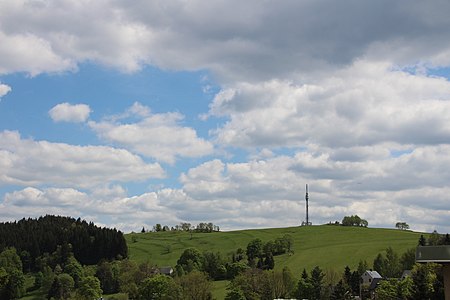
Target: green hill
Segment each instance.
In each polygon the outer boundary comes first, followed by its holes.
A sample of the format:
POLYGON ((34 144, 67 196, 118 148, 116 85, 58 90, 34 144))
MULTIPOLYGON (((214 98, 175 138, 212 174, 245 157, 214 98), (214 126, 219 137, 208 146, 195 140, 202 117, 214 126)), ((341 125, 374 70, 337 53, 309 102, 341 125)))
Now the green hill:
POLYGON ((275 257, 275 269, 281 269, 287 265, 298 277, 304 268, 311 270, 314 266, 318 266, 325 270, 332 269, 340 273, 347 265, 352 269, 356 268, 359 261, 366 260, 370 267, 376 255, 390 246, 400 255, 406 250, 416 246, 421 233, 391 229, 350 227, 322 225, 318 226, 245 230, 226 232, 202 233, 168 232, 131 233, 125 236, 129 247, 130 258, 139 262, 149 261, 160 266, 175 266, 183 250, 189 247, 193 247, 202 251, 207 250, 217 252, 221 252, 223 256, 227 256, 230 252, 240 248, 246 249, 248 242, 259 237, 264 243, 287 234, 291 235, 294 241, 294 254, 286 254, 275 257))

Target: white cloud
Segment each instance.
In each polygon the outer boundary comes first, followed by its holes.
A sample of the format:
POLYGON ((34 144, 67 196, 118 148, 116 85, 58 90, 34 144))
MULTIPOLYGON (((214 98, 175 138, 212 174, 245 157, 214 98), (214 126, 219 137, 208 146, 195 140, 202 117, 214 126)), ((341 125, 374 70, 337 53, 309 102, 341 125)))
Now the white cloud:
POLYGON ((240 83, 219 93, 211 105, 210 114, 229 117, 229 121, 221 128, 213 131, 219 144, 243 147, 299 147, 314 144, 330 147, 344 147, 367 146, 381 143, 416 144, 437 144, 450 142, 450 82, 443 78, 414 75, 399 71, 392 71, 387 64, 376 64, 360 61, 348 68, 337 71, 308 84, 297 84, 293 82, 275 80, 259 83, 240 83))
POLYGON ((147 164, 139 157, 125 150, 102 146, 76 146, 60 143, 52 143, 45 141, 36 141, 29 139, 22 139, 18 132, 4 131, 0 133, 0 185, 46 185, 50 184, 65 187, 77 187, 90 188, 110 182, 118 182, 143 181, 152 178, 162 178, 165 174, 159 164, 147 164))
POLYGON ((89 105, 83 104, 77 104, 73 105, 66 102, 58 104, 52 108, 49 112, 49 114, 53 121, 58 122, 84 122, 88 119, 91 112, 89 105))
POLYGON ((70 58, 61 56, 61 54, 55 53, 52 48, 51 42, 44 37, 37 36, 30 33, 16 34, 7 34, 4 32, 0 31, 0 39, 3 45, 0 49, 0 74, 4 74, 18 72, 26 72, 33 76, 45 72, 59 72, 76 69, 76 62, 70 58))
POLYGON ((1 97, 5 96, 7 94, 12 90, 11 87, 5 84, 2 84, 0 81, 0 99, 1 101, 1 97))
POLYGON ((113 121, 89 122, 89 126, 103 139, 127 148, 134 152, 163 162, 174 163, 177 157, 199 157, 212 154, 213 150, 213 145, 209 142, 197 136, 196 131, 189 127, 184 127, 180 125, 183 118, 182 114, 176 113, 150 114, 150 110, 144 106, 135 103, 125 114, 126 117, 139 111, 137 115, 143 117, 139 122, 126 124, 115 121, 116 117, 112 117, 113 121), (141 112, 145 112, 144 116, 141 112))
MULTIPOLYGON (((445 153, 450 150, 449 146, 430 146, 418 148, 410 153, 395 157, 385 154, 382 146, 375 146, 374 154, 363 161, 355 160, 333 160, 333 149, 320 153, 298 152, 294 157, 287 156, 243 163, 224 163, 218 160, 210 161, 190 170, 181 176, 184 190, 196 208, 207 204, 211 213, 227 227, 294 226, 301 223, 304 218, 304 185, 309 182, 310 190, 310 211, 314 224, 321 224, 342 219, 344 215, 357 214, 367 219, 372 226, 383 227, 393 227, 396 221, 404 220, 417 230, 432 230, 437 229, 441 232, 450 230, 446 221, 448 214, 447 204, 448 187, 450 163, 445 153), (219 204, 231 204, 227 213, 221 211, 219 204), (417 214, 423 209, 430 217, 421 219, 417 214), (270 217, 273 212, 282 217, 282 221, 270 217)), ((186 217, 192 214, 189 208, 182 214, 186 217)), ((357 156, 360 150, 356 149, 357 156)))
POLYGON ((402 1, 394 3, 387 1, 356 3, 352 2, 340 3, 328 1, 268 3, 262 4, 258 1, 217 1, 206 3, 202 1, 151 1, 134 1, 133 5, 104 0, 93 3, 67 0, 54 2, 31 2, 22 0, 0 3, 0 39, 10 47, 3 47, 1 52, 0 73, 23 71, 33 74, 71 69, 79 62, 94 61, 128 71, 138 70, 145 64, 152 64, 165 69, 188 70, 209 69, 224 80, 232 82, 239 80, 268 80, 272 78, 289 78, 300 70, 306 72, 327 70, 351 63, 356 59, 365 57, 371 60, 386 60, 404 65, 423 63, 436 66, 448 66, 450 62, 450 37, 448 31, 442 29, 449 27, 448 13, 450 9, 448 2, 441 1, 432 5, 418 1, 402 1))
MULTIPOLYGON (((207 221, 217 224, 224 230, 246 228, 298 226, 304 219, 304 203, 305 183, 309 183, 310 201, 310 217, 314 224, 322 224, 341 220, 346 215, 356 214, 368 220, 371 227, 393 227, 397 221, 406 221, 414 230, 450 232, 447 220, 449 216, 447 198, 450 191, 447 184, 450 179, 450 161, 447 154, 450 150, 449 146, 432 146, 422 147, 405 154, 393 157, 383 152, 383 147, 376 145, 373 154, 364 154, 368 159, 364 161, 347 159, 353 157, 348 149, 345 160, 333 160, 335 149, 329 149, 326 153, 300 152, 292 156, 281 156, 244 163, 228 163, 217 160, 209 161, 189 170, 181 176, 182 189, 162 189, 129 197, 121 186, 117 185, 93 187, 89 192, 78 191, 72 188, 39 188, 29 187, 7 194, 0 206, 0 215, 3 219, 48 213, 61 213, 90 218, 95 221, 127 231, 138 230, 143 226, 150 228, 157 223, 173 225, 183 222, 197 223, 207 221), (436 179, 434 174, 440 174, 441 178, 436 179)), ((357 148, 355 152, 357 158, 363 150, 357 148)))
POLYGON ((67 188, 63 189, 59 188, 48 188, 43 191, 32 187, 28 187, 24 189, 5 194, 4 204, 18 206, 51 206, 59 207, 72 206, 80 206, 85 205, 88 201, 87 195, 84 193, 71 188, 67 188))

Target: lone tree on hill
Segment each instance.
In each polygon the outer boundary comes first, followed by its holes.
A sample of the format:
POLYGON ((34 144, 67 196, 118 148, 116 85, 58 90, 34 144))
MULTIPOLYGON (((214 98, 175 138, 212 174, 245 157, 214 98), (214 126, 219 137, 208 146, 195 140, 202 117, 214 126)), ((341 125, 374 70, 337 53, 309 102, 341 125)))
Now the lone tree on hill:
POLYGON ((403 230, 407 230, 409 229, 409 225, 405 222, 397 222, 395 226, 398 229, 403 230))

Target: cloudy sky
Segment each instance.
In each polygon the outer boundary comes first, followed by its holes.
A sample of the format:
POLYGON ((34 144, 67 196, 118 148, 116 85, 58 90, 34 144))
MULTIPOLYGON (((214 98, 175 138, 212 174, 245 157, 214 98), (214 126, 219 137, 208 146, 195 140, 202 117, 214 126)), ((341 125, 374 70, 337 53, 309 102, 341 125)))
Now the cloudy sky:
POLYGON ((49 214, 71 215, 130 232, 159 223, 171 226, 183 222, 213 222, 225 230, 249 228, 297 226, 303 221, 305 184, 309 184, 311 221, 315 224, 322 224, 355 214, 368 220, 369 226, 393 228, 397 221, 407 222, 413 230, 450 232, 450 1, 440 1, 330 1, 320 0, 284 1, 173 1, 57 0, 0 0, 0 222, 49 214))

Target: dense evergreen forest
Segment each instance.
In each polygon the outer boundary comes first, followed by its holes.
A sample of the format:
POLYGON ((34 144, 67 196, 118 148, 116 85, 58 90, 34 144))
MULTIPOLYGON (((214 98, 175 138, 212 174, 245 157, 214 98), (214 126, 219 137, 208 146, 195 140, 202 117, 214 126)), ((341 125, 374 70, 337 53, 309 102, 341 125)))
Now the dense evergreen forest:
POLYGON ((109 260, 119 258, 126 258, 128 255, 128 248, 122 232, 115 229, 103 228, 97 227, 94 223, 68 217, 47 215, 37 219, 25 218, 19 221, 12 222, 0 223, 0 252, 9 247, 14 247, 21 258, 25 268, 31 270, 37 269, 37 259, 46 253, 50 254, 57 250, 58 245, 63 248, 71 248, 70 250, 79 262, 86 265, 97 264, 100 260, 105 259, 109 260))

